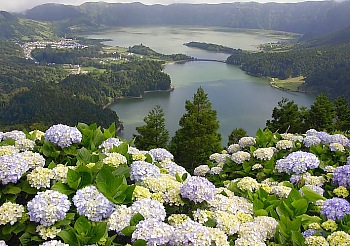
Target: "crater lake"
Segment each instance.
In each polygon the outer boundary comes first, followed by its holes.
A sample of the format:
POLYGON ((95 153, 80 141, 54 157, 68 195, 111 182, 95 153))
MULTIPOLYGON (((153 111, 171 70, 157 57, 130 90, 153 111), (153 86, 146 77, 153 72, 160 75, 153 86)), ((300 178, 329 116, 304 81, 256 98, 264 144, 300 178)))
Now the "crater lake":
MULTIPOLYGON (((309 106, 315 101, 315 95, 297 92, 283 91, 270 86, 268 79, 264 78, 257 78, 249 75, 235 66, 219 62, 197 61, 182 63, 173 63, 165 65, 164 72, 170 75, 174 91, 168 92, 146 93, 142 99, 128 99, 119 101, 110 106, 118 115, 124 126, 124 130, 120 133, 120 137, 130 141, 136 133, 136 127, 144 124, 143 119, 156 105, 160 105, 164 110, 166 122, 166 127, 169 131, 171 138, 179 127, 178 121, 185 112, 185 100, 192 100, 199 86, 203 88, 212 104, 212 108, 216 110, 220 127, 219 131, 223 138, 222 145, 227 146, 228 136, 234 128, 243 127, 250 135, 254 135, 259 128, 265 128, 266 120, 271 119, 273 109, 282 98, 293 100, 300 106, 309 106)), ((259 44, 283 41, 286 37, 275 35, 275 31, 251 30, 245 30, 224 28, 183 26, 139 26, 116 28, 96 34, 87 35, 88 38, 105 39, 111 39, 104 44, 125 47, 142 44, 149 47, 159 53, 168 54, 182 53, 196 58, 225 60, 230 54, 216 53, 189 47, 182 44, 193 41, 219 44, 225 46, 247 50, 257 50, 259 44)))

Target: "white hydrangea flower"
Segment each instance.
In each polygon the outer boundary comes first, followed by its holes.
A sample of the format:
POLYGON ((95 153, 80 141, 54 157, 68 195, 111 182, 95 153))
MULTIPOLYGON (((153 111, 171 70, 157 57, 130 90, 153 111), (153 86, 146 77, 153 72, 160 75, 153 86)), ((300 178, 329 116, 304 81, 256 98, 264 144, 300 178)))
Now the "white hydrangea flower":
POLYGON ((15 224, 18 220, 18 219, 22 218, 22 214, 24 213, 24 207, 21 205, 10 202, 6 202, 0 206, 0 225, 4 225, 8 223, 11 225, 15 224))
POLYGON ((61 230, 60 228, 56 228, 55 226, 47 226, 39 225, 36 227, 36 231, 41 238, 45 240, 49 239, 47 238, 54 239, 61 230))
POLYGON ((44 188, 50 188, 50 182, 53 177, 53 173, 51 169, 45 168, 39 166, 33 170, 27 175, 27 179, 30 185, 35 188, 37 189, 44 188))
POLYGON ((122 164, 127 164, 127 158, 121 154, 119 153, 106 153, 107 157, 106 156, 103 160, 102 159, 103 163, 116 167, 122 164))
POLYGON ((273 157, 274 153, 274 149, 270 147, 266 148, 260 148, 256 149, 253 153, 253 155, 256 159, 264 161, 269 160, 273 157))
POLYGON ((205 176, 208 172, 209 174, 210 169, 208 165, 201 165, 197 166, 194 170, 194 173, 192 173, 196 176, 205 176))

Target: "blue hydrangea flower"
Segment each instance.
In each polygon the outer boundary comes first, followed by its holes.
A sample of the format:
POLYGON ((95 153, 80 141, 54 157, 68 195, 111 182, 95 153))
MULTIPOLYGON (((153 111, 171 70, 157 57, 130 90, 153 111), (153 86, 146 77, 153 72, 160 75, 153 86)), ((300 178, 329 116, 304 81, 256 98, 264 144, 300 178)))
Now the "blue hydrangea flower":
POLYGON ((163 148, 157 148, 149 150, 149 154, 154 158, 152 159, 159 162, 165 159, 170 159, 170 160, 174 159, 174 156, 167 150, 163 148))
POLYGON ((308 229, 302 233, 303 237, 306 238, 315 234, 316 233, 318 232, 314 229, 308 229))
POLYGON ((338 143, 344 146, 349 146, 349 139, 345 136, 341 134, 333 134, 335 135, 331 135, 330 139, 330 143, 338 143))
POLYGON ((190 176, 186 169, 179 165, 174 162, 170 161, 171 162, 162 162, 161 165, 164 168, 168 171, 168 174, 174 177, 178 174, 181 176, 186 173, 187 173, 188 176, 190 176))
POLYGON ((209 228, 197 222, 193 221, 189 219, 185 222, 175 227, 174 234, 172 238, 170 239, 169 244, 171 246, 185 245, 187 246, 191 245, 202 246, 209 246, 213 244, 212 240, 210 236, 211 235, 210 230, 209 228))
POLYGON ((76 128, 61 124, 51 126, 45 133, 44 136, 45 139, 62 148, 64 148, 68 147, 74 143, 80 143, 82 139, 82 135, 80 131, 76 128))
POLYGON ((77 191, 73 198, 73 204, 77 207, 77 211, 79 215, 83 215, 87 217, 90 221, 98 222, 109 217, 113 212, 114 208, 114 204, 107 199, 103 194, 98 191, 96 187, 91 185, 92 186, 87 186, 77 191))
POLYGON ((213 200, 216 193, 216 189, 215 187, 210 181, 203 177, 195 176, 190 176, 192 177, 188 177, 182 185, 180 189, 180 193, 183 198, 187 198, 192 201, 196 203, 200 203, 205 201, 209 201, 213 200))
POLYGON ((16 130, 14 130, 12 131, 3 133, 2 138, 4 140, 11 139, 16 140, 14 141, 26 139, 26 134, 24 132, 16 130))
POLYGON ((33 221, 39 223, 44 226, 49 226, 53 225, 57 221, 64 220, 66 213, 69 209, 71 204, 66 195, 54 190, 47 190, 43 192, 38 192, 36 196, 27 204, 28 214, 30 217, 30 221, 33 221))
POLYGON ((350 214, 350 204, 346 199, 340 198, 331 198, 333 199, 328 199, 323 202, 321 208, 321 214, 325 216, 328 219, 335 220, 340 219, 341 221, 346 214, 350 214))
POLYGON ((17 183, 17 182, 22 176, 25 173, 29 170, 29 166, 27 160, 22 157, 20 153, 14 153, 16 154, 6 155, 0 156, 0 179, 2 184, 5 185, 9 183, 17 183))
POLYGON ((103 152, 107 153, 114 147, 118 147, 121 143, 122 145, 122 141, 117 138, 109 138, 107 139, 100 144, 99 148, 103 148, 103 152))
POLYGON ((329 134, 325 132, 321 131, 322 132, 317 132, 316 136, 320 139, 323 144, 327 144, 331 142, 332 136, 329 134))
POLYGON ((303 140, 304 145, 307 147, 315 146, 320 144, 321 142, 321 141, 318 137, 314 136, 306 136, 303 140))
POLYGON ((138 200, 133 203, 130 207, 131 210, 133 215, 137 213, 139 213, 146 219, 155 219, 159 221, 164 221, 164 220, 166 216, 166 211, 164 205, 158 201, 149 198, 145 198, 145 199, 138 200))
POLYGON ((145 178, 150 177, 156 178, 160 177, 161 173, 160 174, 160 169, 154 165, 144 161, 135 161, 131 164, 130 175, 130 179, 135 181, 136 182, 142 182, 145 178))
POLYGON ((289 154, 286 158, 278 160, 276 163, 275 167, 278 171, 279 172, 285 172, 289 174, 293 173, 295 174, 299 174, 304 173, 309 169, 313 169, 318 167, 320 163, 318 159, 314 154, 306 152, 301 151, 297 151, 289 154))
POLYGON ((333 178, 332 176, 333 183, 337 184, 337 185, 346 187, 350 186, 350 166, 348 163, 347 165, 341 166, 334 169, 333 174, 333 178))
POLYGON ((140 239, 147 241, 147 245, 167 245, 167 244, 173 236, 174 231, 173 227, 163 222, 159 221, 155 219, 147 219, 142 221, 141 221, 137 224, 136 229, 132 234, 131 242, 132 241, 133 242, 140 239))

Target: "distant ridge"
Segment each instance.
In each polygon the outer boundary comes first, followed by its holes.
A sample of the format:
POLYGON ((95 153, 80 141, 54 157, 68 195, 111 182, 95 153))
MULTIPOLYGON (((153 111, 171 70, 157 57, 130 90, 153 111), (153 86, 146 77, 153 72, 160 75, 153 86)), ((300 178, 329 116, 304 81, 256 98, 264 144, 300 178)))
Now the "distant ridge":
POLYGON ((337 2, 333 1, 309 1, 311 2, 289 3, 265 3, 249 2, 245 3, 197 4, 145 5, 141 3, 117 3, 91 2, 85 3, 79 6, 74 6, 58 4, 46 4, 38 6, 25 12, 24 17, 32 19, 46 21, 64 21, 67 28, 71 25, 75 25, 77 19, 86 18, 89 22, 102 26, 158 25, 188 25, 217 26, 237 28, 262 29, 266 29, 293 32, 304 34, 304 40, 310 40, 342 29, 350 26, 350 1, 337 2))

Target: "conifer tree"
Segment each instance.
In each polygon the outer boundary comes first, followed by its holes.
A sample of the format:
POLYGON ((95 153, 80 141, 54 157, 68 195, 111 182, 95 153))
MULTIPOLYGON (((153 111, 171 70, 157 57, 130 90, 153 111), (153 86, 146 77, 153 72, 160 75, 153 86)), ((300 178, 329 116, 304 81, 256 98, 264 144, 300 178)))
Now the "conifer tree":
POLYGON ((350 130, 350 110, 349 105, 346 98, 343 96, 338 98, 337 98, 334 103, 335 105, 336 116, 335 125, 335 129, 338 130, 342 131, 346 131, 350 130))
POLYGON ((186 100, 185 104, 185 108, 187 112, 182 116, 179 122, 180 128, 175 134, 170 143, 170 149, 175 158, 175 161, 189 170, 193 170, 197 166, 206 162, 212 153, 218 152, 222 149, 221 142, 221 134, 218 133, 219 125, 216 110, 213 110, 207 94, 206 94, 201 86, 193 96, 193 101, 186 100))
POLYGON ((246 137, 247 135, 247 131, 245 129, 241 128, 234 128, 231 133, 228 137, 228 146, 232 144, 237 144, 239 140, 243 137, 246 137))
POLYGON ((323 93, 321 93, 316 97, 316 101, 312 104, 310 108, 308 117, 307 122, 308 127, 314 129, 318 131, 325 131, 330 132, 334 130, 335 109, 334 106, 333 102, 329 99, 327 95, 323 93))
POLYGON ((155 148, 166 148, 169 140, 169 133, 165 126, 165 119, 163 109, 157 104, 149 113, 144 119, 145 125, 136 127, 136 129, 139 134, 135 135, 134 133, 135 142, 135 146, 140 149, 145 150, 149 150, 155 148))

